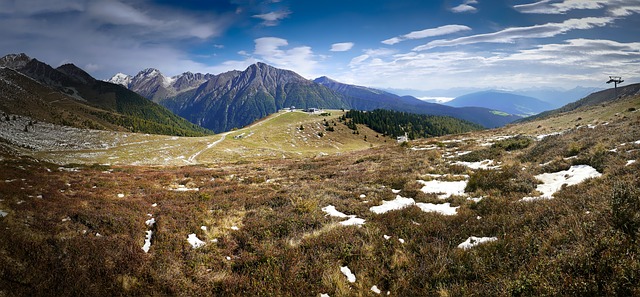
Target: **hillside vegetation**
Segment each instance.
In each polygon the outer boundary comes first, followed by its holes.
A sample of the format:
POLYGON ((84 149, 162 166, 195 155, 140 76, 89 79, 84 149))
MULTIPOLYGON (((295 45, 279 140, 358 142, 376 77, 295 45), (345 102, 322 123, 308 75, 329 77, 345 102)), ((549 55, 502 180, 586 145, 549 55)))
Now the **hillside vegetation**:
POLYGON ((366 112, 354 110, 348 111, 342 118, 343 122, 350 118, 350 123, 357 124, 363 124, 369 127, 375 131, 386 136, 398 137, 406 134, 409 139, 424 138, 453 134, 457 134, 484 129, 480 125, 450 117, 423 115, 377 109, 370 112, 366 112))
MULTIPOLYGON (((0 142, 0 219, 0 296, 59 295, 320 296, 372 296, 388 294, 398 296, 531 296, 554 295, 585 296, 631 296, 640 295, 640 219, 640 161, 640 97, 633 97, 590 109, 582 109, 542 121, 491 130, 412 141, 408 147, 381 140, 370 148, 363 138, 366 127, 358 126, 359 136, 343 124, 336 123, 337 142, 354 144, 353 149, 329 155, 317 154, 326 136, 307 137, 307 145, 294 130, 317 133, 341 115, 336 112, 326 117, 293 112, 280 114, 259 126, 226 134, 224 139, 194 158, 202 161, 244 145, 246 155, 259 153, 249 145, 293 147, 286 142, 296 138, 301 156, 219 160, 214 163, 176 167, 90 165, 90 155, 85 155, 87 165, 70 164, 63 166, 16 155, 11 146, 0 142), (287 127, 293 117, 299 121, 288 130, 273 127, 287 127)), ((215 138, 207 137, 189 143, 208 147, 215 138)), ((127 143, 134 147, 139 137, 128 133, 127 143)), ((382 139, 370 130, 367 139, 382 139)), ((106 154, 125 146, 103 149, 106 154)), ((101 155, 97 150, 90 152, 98 159, 101 155)))

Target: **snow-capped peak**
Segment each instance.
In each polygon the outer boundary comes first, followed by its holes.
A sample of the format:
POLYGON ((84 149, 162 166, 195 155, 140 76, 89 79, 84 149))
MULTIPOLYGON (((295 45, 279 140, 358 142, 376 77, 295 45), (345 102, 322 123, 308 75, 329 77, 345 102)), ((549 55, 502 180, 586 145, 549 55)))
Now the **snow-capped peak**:
POLYGON ((121 73, 116 73, 112 78, 108 80, 108 82, 125 86, 126 87, 128 87, 130 85, 132 78, 131 76, 121 73))

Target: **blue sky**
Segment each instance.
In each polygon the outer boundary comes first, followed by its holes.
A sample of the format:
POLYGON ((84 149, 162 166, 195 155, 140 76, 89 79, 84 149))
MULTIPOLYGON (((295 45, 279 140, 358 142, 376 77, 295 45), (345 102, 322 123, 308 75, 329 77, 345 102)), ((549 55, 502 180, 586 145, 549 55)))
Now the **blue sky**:
POLYGON ((295 71, 309 79, 324 75, 343 82, 381 88, 428 90, 462 87, 513 89, 535 87, 556 87, 571 88, 577 86, 606 87, 607 75, 621 75, 628 83, 640 81, 640 0, 396 0, 392 1, 330 0, 317 1, 297 0, 63 0, 0 0, 0 55, 24 52, 55 67, 71 61, 98 78, 105 79, 118 72, 134 75, 144 68, 157 68, 166 75, 175 75, 187 71, 215 74, 234 69, 243 70, 252 63, 260 62, 295 71))

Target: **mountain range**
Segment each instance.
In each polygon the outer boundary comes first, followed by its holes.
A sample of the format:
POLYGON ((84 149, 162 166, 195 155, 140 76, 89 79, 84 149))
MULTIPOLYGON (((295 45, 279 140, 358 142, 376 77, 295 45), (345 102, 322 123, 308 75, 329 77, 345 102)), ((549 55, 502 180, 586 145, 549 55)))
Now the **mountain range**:
POLYGON ((243 71, 230 71, 216 75, 185 73, 171 77, 164 76, 161 72, 155 69, 146 69, 133 76, 117 73, 108 82, 122 85, 163 106, 194 123, 218 133, 245 126, 280 109, 293 106, 298 108, 354 109, 363 110, 385 109, 423 114, 450 116, 476 123, 489 128, 502 126, 522 117, 496 113, 490 109, 474 107, 457 108, 426 102, 410 96, 401 96, 370 88, 345 84, 323 77, 311 81, 290 70, 279 69, 263 63, 255 63, 243 71))
POLYGON ((25 54, 11 54, 0 58, 0 89, 2 89, 0 107, 5 112, 28 116, 38 120, 44 120, 55 123, 84 128, 119 130, 147 133, 192 136, 205 135, 212 132, 186 121, 163 107, 148 100, 134 92, 120 86, 98 80, 73 64, 67 64, 54 68, 25 54))
POLYGON ((502 111, 510 114, 519 115, 525 117, 537 114, 547 110, 553 109, 553 105, 532 97, 514 94, 498 91, 484 91, 482 92, 477 92, 461 96, 445 103, 446 105, 456 107, 475 106, 488 108, 502 111))

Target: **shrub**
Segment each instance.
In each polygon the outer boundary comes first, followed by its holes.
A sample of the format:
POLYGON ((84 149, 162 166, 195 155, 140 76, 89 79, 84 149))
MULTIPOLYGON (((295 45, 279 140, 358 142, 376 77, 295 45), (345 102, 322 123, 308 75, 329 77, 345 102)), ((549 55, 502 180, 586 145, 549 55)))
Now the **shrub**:
POLYGON ((521 170, 520 167, 514 165, 505 167, 501 170, 479 170, 472 174, 465 189, 466 192, 473 192, 478 190, 482 190, 486 191, 491 190, 498 190, 504 193, 510 193, 515 192, 527 194, 531 192, 535 189, 537 182, 534 177, 530 174, 521 170))
POLYGON ((629 181, 618 180, 613 182, 613 190, 610 197, 610 202, 612 214, 611 220, 614 227, 629 236, 635 241, 640 230, 640 191, 638 186, 629 181))
POLYGON ((529 137, 518 135, 518 136, 498 141, 492 145, 492 148, 497 149, 502 149, 508 151, 523 149, 529 146, 533 143, 533 139, 529 137))

